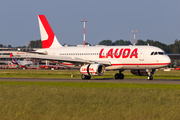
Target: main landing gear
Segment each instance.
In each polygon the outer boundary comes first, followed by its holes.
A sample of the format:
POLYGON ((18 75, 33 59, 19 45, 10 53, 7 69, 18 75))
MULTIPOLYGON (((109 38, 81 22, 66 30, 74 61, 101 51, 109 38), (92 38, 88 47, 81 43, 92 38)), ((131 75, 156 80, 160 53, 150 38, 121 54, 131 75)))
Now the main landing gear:
POLYGON ((82 74, 81 76, 82 80, 87 80, 91 79, 91 76, 89 76, 82 74))
POLYGON ((115 79, 119 79, 123 80, 124 78, 124 74, 120 73, 123 71, 118 71, 120 72, 115 74, 115 79))

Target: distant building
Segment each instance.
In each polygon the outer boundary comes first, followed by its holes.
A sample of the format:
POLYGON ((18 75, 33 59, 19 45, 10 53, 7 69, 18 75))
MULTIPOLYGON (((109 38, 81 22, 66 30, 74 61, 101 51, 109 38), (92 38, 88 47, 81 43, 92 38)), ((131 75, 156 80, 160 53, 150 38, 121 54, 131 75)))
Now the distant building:
POLYGON ((32 56, 33 53, 29 53, 27 52, 34 51, 38 48, 0 48, 0 64, 4 64, 11 63, 12 57, 11 59, 9 53, 11 53, 15 56, 16 60, 22 60, 26 59, 26 60, 30 58, 23 58, 19 56, 22 55, 27 55, 25 54, 30 55, 31 54, 32 56))
POLYGON ((171 62, 169 67, 172 67, 170 68, 180 66, 180 54, 168 54, 169 58, 170 56, 171 62))

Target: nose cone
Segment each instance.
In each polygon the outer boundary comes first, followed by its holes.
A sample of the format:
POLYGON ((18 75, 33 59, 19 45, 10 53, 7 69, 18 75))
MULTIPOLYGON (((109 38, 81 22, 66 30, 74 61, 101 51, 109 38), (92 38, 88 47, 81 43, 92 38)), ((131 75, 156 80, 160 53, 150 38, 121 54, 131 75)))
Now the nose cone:
POLYGON ((169 66, 170 62, 171 64, 171 58, 170 60, 169 56, 167 56, 166 60, 169 66))
POLYGON ((169 65, 171 62, 171 58, 170 60, 169 56, 165 55, 166 56, 159 56, 158 62, 160 66, 158 67, 165 67, 169 65))
POLYGON ((164 56, 166 57, 162 57, 161 59, 165 66, 166 64, 166 66, 169 65, 171 62, 171 58, 170 60, 169 56, 164 56))

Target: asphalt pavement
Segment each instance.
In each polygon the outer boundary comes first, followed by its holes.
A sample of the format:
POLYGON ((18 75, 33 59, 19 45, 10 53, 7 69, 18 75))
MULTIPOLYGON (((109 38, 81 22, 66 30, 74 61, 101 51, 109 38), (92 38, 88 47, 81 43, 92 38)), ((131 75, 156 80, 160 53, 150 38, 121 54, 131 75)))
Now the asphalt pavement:
POLYGON ((180 80, 175 80, 159 79, 150 80, 144 79, 125 79, 121 80, 109 79, 93 79, 89 80, 73 79, 64 79, 48 78, 0 78, 0 81, 21 81, 36 82, 92 82, 107 83, 136 83, 151 84, 180 84, 180 80))

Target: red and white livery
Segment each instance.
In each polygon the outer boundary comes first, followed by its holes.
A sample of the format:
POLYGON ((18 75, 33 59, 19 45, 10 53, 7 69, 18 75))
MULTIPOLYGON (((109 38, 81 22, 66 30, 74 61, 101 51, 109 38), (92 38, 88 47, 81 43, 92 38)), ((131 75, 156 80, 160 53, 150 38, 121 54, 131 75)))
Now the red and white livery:
POLYGON ((125 70, 131 70, 132 73, 136 75, 144 75, 148 76, 148 80, 152 80, 153 79, 152 75, 155 73, 155 69, 164 67, 170 64, 171 60, 170 59, 163 50, 157 47, 151 46, 98 46, 76 47, 63 47, 58 41, 56 37, 49 24, 44 15, 38 15, 40 30, 41 37, 43 49, 40 49, 35 52, 40 53, 41 53, 45 55, 41 55, 31 56, 38 59, 54 60, 62 62, 69 62, 75 64, 75 65, 80 66, 80 71, 82 75, 82 79, 90 79, 92 75, 103 75, 106 69, 107 70, 120 70, 118 71, 120 72, 115 74, 115 79, 124 79, 124 76, 122 72, 125 70))

